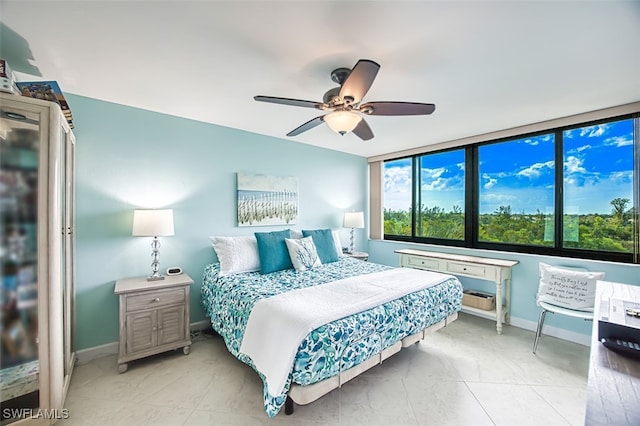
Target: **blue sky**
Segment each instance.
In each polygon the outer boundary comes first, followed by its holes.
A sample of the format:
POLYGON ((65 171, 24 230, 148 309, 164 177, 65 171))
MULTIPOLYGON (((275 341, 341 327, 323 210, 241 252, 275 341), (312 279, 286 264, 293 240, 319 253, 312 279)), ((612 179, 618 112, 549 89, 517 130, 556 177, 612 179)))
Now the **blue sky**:
MULTIPOLYGON (((616 197, 632 199, 633 143, 633 120, 614 122, 568 130, 563 133, 564 143, 564 173, 565 213, 611 213, 610 201, 616 197)), ((502 143, 486 145, 479 148, 480 170, 480 213, 490 213, 502 206, 510 205, 513 213, 553 212, 554 182, 554 134, 545 134, 539 136, 502 143)), ((423 204, 429 207, 439 206, 449 212, 454 205, 464 207, 464 168, 462 150, 428 156, 421 164, 423 204)), ((407 210, 411 202, 411 159, 404 159, 385 163, 384 207, 396 210, 407 210)))

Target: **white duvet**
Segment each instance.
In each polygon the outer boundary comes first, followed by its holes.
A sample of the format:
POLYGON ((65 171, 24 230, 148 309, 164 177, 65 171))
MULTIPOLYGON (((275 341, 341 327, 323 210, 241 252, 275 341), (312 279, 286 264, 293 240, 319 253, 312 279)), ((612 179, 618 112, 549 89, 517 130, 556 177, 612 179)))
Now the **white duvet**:
POLYGON ((416 291, 434 286, 452 277, 444 274, 408 268, 400 268, 344 279, 316 286, 291 291, 260 300, 253 306, 245 331, 240 351, 251 358, 255 366, 265 377, 269 394, 273 396, 281 395, 283 391, 293 364, 297 349, 306 335, 323 324, 366 310, 416 291))

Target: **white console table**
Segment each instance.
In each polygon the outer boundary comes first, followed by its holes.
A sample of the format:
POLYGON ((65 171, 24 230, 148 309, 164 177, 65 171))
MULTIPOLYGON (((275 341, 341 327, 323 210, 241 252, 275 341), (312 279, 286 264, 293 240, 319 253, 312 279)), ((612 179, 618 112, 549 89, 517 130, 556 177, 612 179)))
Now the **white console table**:
POLYGON ((498 335, 502 333, 502 323, 508 324, 510 320, 511 278, 511 268, 520 262, 519 261, 459 255, 421 250, 407 249, 395 250, 400 256, 400 266, 422 269, 491 281, 495 282, 496 308, 490 311, 483 310, 463 305, 461 310, 468 313, 490 319, 495 320, 498 335), (505 292, 505 301, 503 306, 503 285, 505 292))

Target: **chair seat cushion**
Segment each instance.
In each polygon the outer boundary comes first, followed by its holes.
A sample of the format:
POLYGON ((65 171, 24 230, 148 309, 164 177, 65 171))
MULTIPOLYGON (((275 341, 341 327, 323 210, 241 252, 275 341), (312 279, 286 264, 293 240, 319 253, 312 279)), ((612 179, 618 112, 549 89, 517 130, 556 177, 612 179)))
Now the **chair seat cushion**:
POLYGON ((539 306, 548 311, 551 312, 582 319, 588 320, 592 320, 594 316, 594 312, 583 311, 572 309, 565 308, 548 303, 544 302, 539 302, 539 306))
POLYGON ((555 306, 572 310, 576 310, 592 312, 594 304, 596 285, 596 281, 604 279, 605 272, 593 272, 552 266, 541 262, 540 265, 540 278, 537 299, 538 303, 545 302, 555 306))

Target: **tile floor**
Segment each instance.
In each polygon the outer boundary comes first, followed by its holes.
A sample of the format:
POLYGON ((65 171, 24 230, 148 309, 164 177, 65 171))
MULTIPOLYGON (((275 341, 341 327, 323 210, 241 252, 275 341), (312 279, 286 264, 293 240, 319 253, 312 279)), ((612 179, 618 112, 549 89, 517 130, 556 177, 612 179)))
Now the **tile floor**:
POLYGON ((547 336, 542 336, 536 356, 531 353, 533 332, 507 326, 501 335, 496 335, 494 322, 460 313, 458 320, 418 344, 405 349, 380 365, 309 405, 297 406, 292 416, 286 416, 283 409, 275 418, 268 418, 262 408, 262 383, 254 372, 229 354, 221 338, 203 335, 196 338, 190 355, 186 356, 179 350, 130 363, 129 370, 123 374, 118 373, 115 356, 103 357, 75 368, 65 406, 69 409, 70 418, 57 422, 59 426, 83 425, 251 425, 255 424, 346 425, 583 425, 584 419, 589 348, 547 336))

